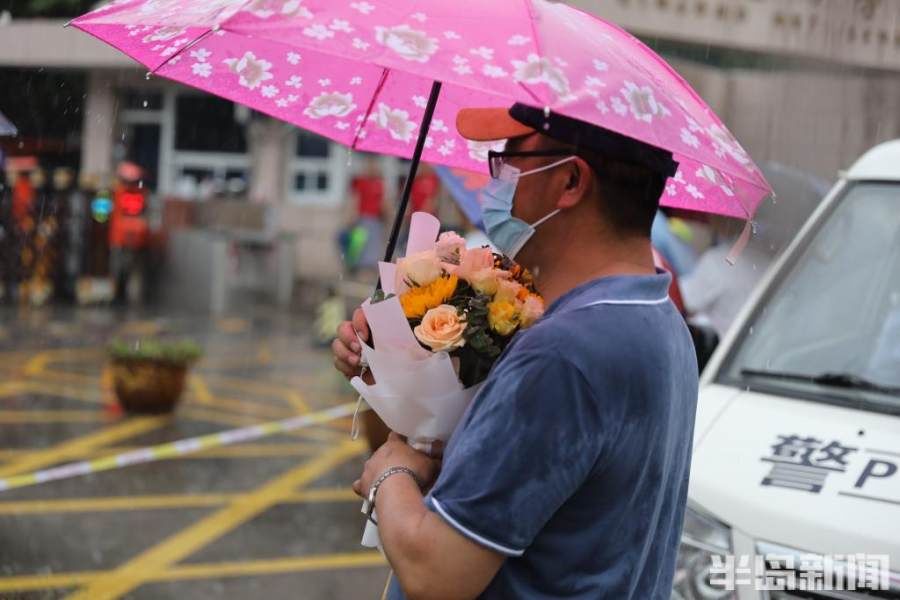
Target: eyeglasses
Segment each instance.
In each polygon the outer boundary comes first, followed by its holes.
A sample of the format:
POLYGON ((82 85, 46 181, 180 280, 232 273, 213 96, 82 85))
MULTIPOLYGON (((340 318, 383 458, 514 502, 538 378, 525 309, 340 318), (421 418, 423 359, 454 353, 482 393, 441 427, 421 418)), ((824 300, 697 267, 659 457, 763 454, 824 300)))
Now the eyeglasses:
POLYGON ((571 156, 574 151, 563 149, 548 150, 522 151, 496 151, 490 150, 488 154, 489 167, 491 178, 498 179, 503 166, 508 158, 529 157, 571 156))

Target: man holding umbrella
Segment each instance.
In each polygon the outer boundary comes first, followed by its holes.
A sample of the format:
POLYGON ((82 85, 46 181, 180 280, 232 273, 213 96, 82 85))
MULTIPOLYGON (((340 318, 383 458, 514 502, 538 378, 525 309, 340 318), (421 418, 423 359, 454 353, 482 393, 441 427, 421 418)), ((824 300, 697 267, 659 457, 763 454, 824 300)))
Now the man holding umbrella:
MULTIPOLYGON (((155 74, 225 97, 358 149, 410 157, 410 182, 420 160, 480 171, 488 140, 510 139, 504 152, 488 154, 493 180, 486 192, 484 220, 494 245, 534 271, 539 289, 550 304, 544 318, 512 341, 448 444, 438 478, 436 463, 393 438, 373 456, 355 489, 362 494, 374 489, 381 540, 397 575, 391 597, 584 598, 668 598, 685 501, 697 384, 696 364, 686 327, 666 296, 669 278, 654 271, 648 234, 661 195, 665 205, 746 219, 737 250, 750 238, 752 213, 772 190, 752 160, 706 103, 663 59, 624 30, 562 3, 545 0, 514 2, 395 0, 384 2, 281 1, 127 0, 109 4, 72 24, 123 50, 155 74), (511 110, 461 111, 457 133, 447 127, 462 106, 512 106, 511 110)), ((352 376, 360 366, 352 325, 346 323, 334 345, 337 368, 352 376)), ((384 256, 391 261, 401 221, 396 217, 384 256)), ((398 215, 402 217, 412 186, 406 186, 398 215)), ((353 325, 368 335, 360 314, 353 325)))
MULTIPOLYGON (((377 482, 375 498, 383 547, 396 574, 389 593, 391 598, 669 598, 686 499, 697 388, 695 355, 686 326, 667 296, 670 276, 654 270, 649 233, 666 181, 678 168, 670 152, 581 121, 516 103, 511 109, 463 109, 456 123, 461 136, 478 141, 508 139, 504 152, 490 153, 492 181, 485 191, 485 223, 493 244, 535 273, 537 286, 549 305, 543 320, 516 337, 495 367, 448 444, 441 463, 412 449, 395 435, 372 456, 355 488, 364 497, 377 482)), ((334 348, 337 368, 349 376, 359 371, 354 329, 368 335, 360 312, 341 326, 334 348)))

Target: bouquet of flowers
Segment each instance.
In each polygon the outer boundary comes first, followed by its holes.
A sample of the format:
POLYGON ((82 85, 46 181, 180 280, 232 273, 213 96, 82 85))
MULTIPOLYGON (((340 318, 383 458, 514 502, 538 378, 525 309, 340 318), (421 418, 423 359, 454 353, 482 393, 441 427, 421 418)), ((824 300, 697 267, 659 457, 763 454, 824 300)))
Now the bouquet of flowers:
MULTIPOLYGON (((363 360, 376 381, 370 386, 357 376, 350 383, 391 429, 407 437, 412 446, 425 450, 436 440, 446 441, 493 365, 516 332, 531 325, 544 313, 544 301, 535 291, 530 274, 518 265, 486 248, 467 248, 464 239, 452 232, 438 236, 439 221, 426 213, 415 213, 412 218, 406 256, 395 263, 381 263, 379 267, 383 290, 362 305, 372 334, 373 347, 360 340, 363 360)), ((368 522, 362 544, 372 547, 378 545, 377 530, 368 522)))

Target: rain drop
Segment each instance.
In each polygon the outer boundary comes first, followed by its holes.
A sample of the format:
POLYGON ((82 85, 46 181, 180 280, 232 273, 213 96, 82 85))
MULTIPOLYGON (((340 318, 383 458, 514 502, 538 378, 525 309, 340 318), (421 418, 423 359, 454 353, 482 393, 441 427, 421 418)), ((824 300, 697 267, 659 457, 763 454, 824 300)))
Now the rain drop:
POLYGON ((754 326, 750 326, 748 331, 749 335, 753 335, 754 333, 754 326))
POLYGON ((148 104, 148 100, 144 99, 146 100, 143 100, 142 105, 143 108, 147 108, 149 103, 148 104))

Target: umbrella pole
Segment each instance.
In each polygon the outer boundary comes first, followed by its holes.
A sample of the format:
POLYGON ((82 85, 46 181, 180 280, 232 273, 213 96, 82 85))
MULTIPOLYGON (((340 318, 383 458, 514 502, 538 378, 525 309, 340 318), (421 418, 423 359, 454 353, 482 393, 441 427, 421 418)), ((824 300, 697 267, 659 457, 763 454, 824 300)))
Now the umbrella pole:
MULTIPOLYGON (((405 182, 399 207, 395 216, 385 253, 384 262, 392 261, 404 217, 408 206, 412 185, 415 178, 435 108, 442 85, 440 81, 435 81, 432 86, 429 99, 426 106, 413 156, 412 156, 409 174, 405 182)), ((380 277, 376 289, 381 290, 380 277)))

